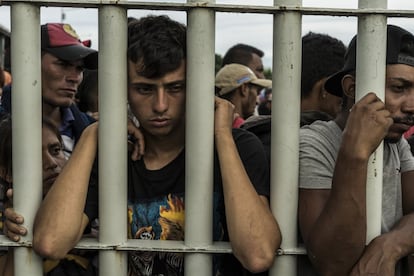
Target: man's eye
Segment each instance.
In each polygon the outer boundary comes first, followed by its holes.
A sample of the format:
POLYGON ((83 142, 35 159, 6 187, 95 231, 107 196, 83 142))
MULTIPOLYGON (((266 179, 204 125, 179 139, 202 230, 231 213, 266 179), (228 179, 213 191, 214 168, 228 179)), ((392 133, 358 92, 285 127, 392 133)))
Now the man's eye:
POLYGON ((79 66, 77 66, 76 69, 80 72, 84 72, 85 70, 85 66, 83 65, 79 66))
POLYGON ((136 87, 135 88, 136 92, 138 92, 140 94, 146 95, 151 94, 155 91, 154 90, 152 87, 146 86, 138 86, 136 87))
POLYGON ((402 85, 394 85, 393 87, 392 85, 392 90, 397 91, 395 92, 400 92, 404 91, 405 87, 402 85))
POLYGON ((65 69, 69 69, 74 68, 79 72, 83 72, 85 68, 86 67, 82 64, 83 65, 77 65, 66 61, 60 60, 56 62, 57 65, 64 68, 65 69))
POLYGON ((57 146, 52 148, 51 149, 51 154, 55 156, 56 156, 62 153, 62 148, 57 146))
POLYGON ((166 89, 168 89, 168 92, 173 93, 178 93, 183 91, 184 89, 184 84, 177 84, 170 86, 166 89))
POLYGON ((72 65, 68 62, 61 60, 60 60, 56 62, 58 65, 65 67, 71 66, 72 65))

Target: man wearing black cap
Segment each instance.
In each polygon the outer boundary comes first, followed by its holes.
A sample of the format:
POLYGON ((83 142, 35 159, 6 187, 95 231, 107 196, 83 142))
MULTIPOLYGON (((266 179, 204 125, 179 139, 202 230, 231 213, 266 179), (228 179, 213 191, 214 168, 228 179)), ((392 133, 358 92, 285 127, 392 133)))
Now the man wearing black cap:
MULTIPOLYGON (((98 52, 84 45, 85 42, 81 42, 74 29, 69 24, 51 23, 41 25, 41 60, 42 102, 42 112, 43 116, 50 119, 58 125, 64 141, 66 157, 70 155, 75 144, 84 128, 95 120, 78 110, 74 103, 74 98, 79 85, 82 81, 84 68, 93 69, 97 69, 98 52)), ((3 109, 7 112, 11 112, 11 87, 7 87, 4 91, 1 104, 3 109)))
POLYGON ((324 122, 319 121, 300 130, 300 166, 299 221, 301 233, 307 249, 309 259, 320 275, 401 275, 400 259, 414 252, 414 217, 411 213, 414 209, 414 160, 406 140, 400 138, 414 123, 414 35, 398 27, 389 25, 388 31, 386 64, 385 104, 373 93, 369 93, 355 104, 356 36, 351 42, 347 53, 344 68, 327 80, 325 87, 328 92, 343 97, 342 111, 334 121, 324 122), (366 246, 366 178, 369 157, 384 139, 383 199, 382 204, 382 235, 377 237, 366 246))

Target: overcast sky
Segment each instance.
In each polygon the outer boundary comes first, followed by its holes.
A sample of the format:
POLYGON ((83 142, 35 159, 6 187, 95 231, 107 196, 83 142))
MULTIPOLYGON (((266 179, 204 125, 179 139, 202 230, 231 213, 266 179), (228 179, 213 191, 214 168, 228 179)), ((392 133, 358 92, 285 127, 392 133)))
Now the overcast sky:
MULTIPOLYGON (((272 30, 273 24, 272 15, 254 14, 217 13, 216 18, 216 53, 223 55, 229 47, 237 43, 243 43, 255 46, 261 49, 265 52, 264 61, 265 67, 270 68, 272 57, 272 30)), ((92 47, 98 49, 98 14, 96 9, 70 8, 42 8, 41 13, 41 24, 49 22, 61 22, 62 13, 66 14, 64 22, 72 25, 82 39, 92 39, 92 47)), ((356 18, 323 16, 304 16, 302 20, 302 33, 303 35, 310 31, 324 33, 326 33, 341 40, 347 45, 357 30, 357 23, 356 18)), ((339 8, 358 8, 358 0, 303 0, 303 6, 314 7, 339 8)), ((184 12, 171 12, 140 10, 128 10, 128 16, 139 17, 149 14, 167 14, 172 18, 181 22, 185 23, 186 17, 184 12)), ((273 5, 273 0, 216 0, 216 3, 236 4, 241 5, 247 4, 258 5, 273 5)), ((389 0, 388 8, 393 9, 405 9, 414 10, 414 0, 389 0)), ((387 22, 401 26, 414 33, 414 18, 409 19, 401 18, 390 18, 387 22)), ((0 25, 10 30, 10 10, 8 6, 0 6, 0 25)), ((186 2, 183 0, 170 0, 164 2, 186 2)))

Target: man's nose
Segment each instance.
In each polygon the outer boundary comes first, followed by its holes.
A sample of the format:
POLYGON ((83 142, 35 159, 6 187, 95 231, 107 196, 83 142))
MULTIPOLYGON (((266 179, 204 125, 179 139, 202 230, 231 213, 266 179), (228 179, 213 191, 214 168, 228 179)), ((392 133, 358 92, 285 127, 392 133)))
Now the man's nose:
POLYGON ((82 81, 83 77, 83 71, 77 67, 73 66, 68 69, 66 73, 66 80, 72 82, 78 83, 78 84, 82 81))
POLYGON ((165 88, 158 88, 158 89, 154 98, 153 108, 156 113, 161 114, 165 113, 168 109, 168 98, 167 94, 164 89, 165 88))
POLYGON ((43 168, 44 170, 53 169, 57 167, 57 163, 55 159, 51 155, 47 153, 48 154, 43 154, 42 163, 43 161, 43 168))
POLYGON ((414 114, 414 88, 411 88, 406 97, 404 103, 402 107, 402 111, 405 113, 407 113, 414 114))

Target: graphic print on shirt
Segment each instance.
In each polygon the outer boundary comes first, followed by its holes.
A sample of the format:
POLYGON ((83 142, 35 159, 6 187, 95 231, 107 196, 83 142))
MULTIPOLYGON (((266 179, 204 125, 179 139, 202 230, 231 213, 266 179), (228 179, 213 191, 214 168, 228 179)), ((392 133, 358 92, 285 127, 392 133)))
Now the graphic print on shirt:
MULTIPOLYGON (((129 201, 128 208, 128 239, 158 240, 184 240, 185 211, 184 198, 183 194, 169 194, 166 196, 148 200, 140 200, 133 203, 129 201)), ((184 275, 184 253, 137 251, 133 251, 129 253, 129 276, 138 276, 142 275, 149 276, 157 276, 166 275, 171 276, 184 275)), ((222 223, 221 209, 223 211, 222 198, 216 192, 213 196, 213 241, 224 241, 224 231, 222 223)), ((214 255, 214 268, 216 272, 212 275, 220 275, 221 259, 214 255)))
MULTIPOLYGON (((147 202, 141 202, 128 205, 128 238, 151 240, 184 240, 184 199, 178 196, 169 194, 168 196, 159 199, 155 201, 147 202)), ((179 253, 161 252, 150 252, 134 251, 129 254, 129 275, 183 275, 183 254, 179 253)))

